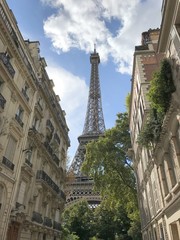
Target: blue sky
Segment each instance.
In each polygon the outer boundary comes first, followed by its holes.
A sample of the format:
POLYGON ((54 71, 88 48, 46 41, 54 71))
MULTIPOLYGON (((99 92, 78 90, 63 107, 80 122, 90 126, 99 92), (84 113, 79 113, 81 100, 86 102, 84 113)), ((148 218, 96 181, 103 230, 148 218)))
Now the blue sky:
POLYGON ((141 33, 151 28, 155 28, 160 27, 161 17, 161 7, 162 1, 152 0, 53 0, 7 0, 8 5, 12 10, 18 23, 19 28, 24 38, 33 41, 39 40, 40 44, 40 55, 46 59, 48 76, 55 82, 54 90, 60 97, 61 108, 65 110, 67 123, 70 130, 69 135, 71 142, 71 146, 68 152, 68 157, 72 160, 78 146, 77 137, 82 134, 85 119, 90 75, 90 64, 89 57, 96 42, 96 49, 100 56, 101 60, 99 67, 100 82, 101 86, 102 104, 106 129, 113 127, 115 123, 117 112, 125 112, 125 98, 130 91, 133 55, 135 45, 140 45, 141 39, 141 33))

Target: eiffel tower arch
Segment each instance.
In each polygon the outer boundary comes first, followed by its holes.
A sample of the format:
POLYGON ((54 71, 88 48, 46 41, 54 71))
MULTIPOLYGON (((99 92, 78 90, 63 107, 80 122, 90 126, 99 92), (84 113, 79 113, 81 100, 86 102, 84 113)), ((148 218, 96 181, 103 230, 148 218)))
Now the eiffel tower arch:
POLYGON ((70 167, 70 172, 73 172, 74 178, 72 178, 72 181, 68 181, 66 185, 66 207, 67 207, 85 198, 93 208, 101 202, 101 198, 99 193, 93 191, 94 182, 93 179, 86 176, 81 172, 81 167, 83 162, 84 162, 86 150, 86 144, 93 140, 96 140, 105 133, 105 126, 102 107, 101 94, 99 76, 99 71, 98 66, 100 62, 100 58, 98 53, 96 52, 96 48, 94 48, 94 52, 90 54, 91 72, 89 94, 86 115, 84 126, 82 134, 78 137, 79 145, 75 154, 74 158, 70 167))

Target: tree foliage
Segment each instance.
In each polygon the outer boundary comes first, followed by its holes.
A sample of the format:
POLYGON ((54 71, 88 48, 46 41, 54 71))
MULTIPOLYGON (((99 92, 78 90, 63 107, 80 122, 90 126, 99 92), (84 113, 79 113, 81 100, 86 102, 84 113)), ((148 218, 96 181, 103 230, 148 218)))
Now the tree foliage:
POLYGON ((143 127, 143 128, 138 137, 138 143, 142 146, 147 148, 151 148, 152 144, 158 142, 161 133, 163 121, 165 115, 169 108, 171 101, 172 94, 175 90, 175 87, 173 81, 171 69, 171 66, 167 59, 164 59, 161 63, 161 67, 159 71, 154 73, 153 76, 152 80, 150 82, 150 87, 149 91, 147 95, 149 99, 150 103, 150 109, 149 113, 147 117, 147 120, 143 127))
POLYGON ((134 173, 131 160, 127 154, 128 150, 131 146, 128 115, 127 113, 120 113, 117 115, 116 126, 106 131, 103 137, 100 137, 97 141, 93 141, 87 145, 86 150, 86 154, 85 161, 82 167, 82 171, 94 179, 95 185, 96 190, 100 191, 102 197, 105 205, 112 209, 123 205, 124 206, 129 218, 131 219, 131 224, 136 221, 139 221, 139 214, 137 202, 137 198, 136 185, 134 173))
POLYGON ((155 110, 159 113, 166 113, 170 105, 171 99, 171 94, 175 91, 175 87, 173 81, 172 75, 171 66, 168 60, 166 59, 165 59, 161 62, 161 66, 159 71, 155 72, 151 81, 150 82, 150 88, 148 94, 148 96, 150 103, 152 109, 157 109, 155 110))
POLYGON ((94 234, 92 226, 93 213, 91 209, 89 207, 87 202, 85 201, 81 201, 83 202, 78 203, 67 209, 65 211, 63 214, 63 218, 64 226, 70 233, 78 236, 80 240, 89 240, 89 238, 94 236, 94 234))
POLYGON ((98 239, 109 240, 123 239, 124 240, 133 240, 128 233, 130 226, 130 220, 122 204, 115 208, 110 208, 103 204, 100 204, 97 208, 93 209, 89 207, 86 201, 81 202, 77 203, 68 209, 66 209, 63 215, 64 229, 67 233, 63 235, 64 239, 69 239, 76 240, 74 239, 84 240, 89 239, 94 240, 98 239))

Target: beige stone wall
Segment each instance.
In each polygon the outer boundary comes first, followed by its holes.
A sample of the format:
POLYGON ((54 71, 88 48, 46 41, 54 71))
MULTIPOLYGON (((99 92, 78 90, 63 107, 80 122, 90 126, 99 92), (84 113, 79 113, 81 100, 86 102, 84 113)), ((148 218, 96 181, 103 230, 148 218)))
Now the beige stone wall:
MULTIPOLYGON (((143 50, 139 48, 135 53, 133 77, 133 81, 131 94, 132 98, 131 101, 130 124, 132 144, 134 152, 134 166, 137 178, 139 205, 142 223, 142 232, 144 240, 155 239, 159 239, 163 238, 167 240, 171 239, 175 240, 180 238, 179 229, 179 222, 180 214, 179 210, 180 194, 180 134, 180 121, 180 111, 179 96, 180 92, 179 75, 179 56, 177 52, 177 45, 180 47, 179 34, 177 37, 177 29, 175 29, 173 34, 171 34, 172 40, 167 40, 168 48, 166 55, 169 59, 171 63, 176 91, 172 96, 172 100, 170 108, 164 120, 162 128, 163 128, 160 140, 154 149, 147 149, 143 148, 137 144, 137 137, 142 128, 144 123, 146 120, 146 112, 149 108, 149 103, 146 96, 148 91, 149 81, 152 77, 152 73, 159 67, 159 61, 165 53, 156 53, 155 48, 153 53, 152 44, 148 43, 149 48, 143 50)), ((162 32, 159 36, 163 36, 162 32)))
POLYGON ((59 97, 54 94, 53 87, 53 81, 49 79, 45 69, 46 65, 45 59, 40 57, 39 42, 24 41, 15 20, 10 11, 5 1, 1 0, 0 3, 0 102, 0 186, 2 190, 2 196, 0 199, 0 240, 21 239, 43 239, 43 234, 47 234, 46 239, 60 239, 60 234, 61 214, 65 203, 64 186, 67 150, 69 146, 68 129, 64 115, 64 111, 61 109, 59 97))

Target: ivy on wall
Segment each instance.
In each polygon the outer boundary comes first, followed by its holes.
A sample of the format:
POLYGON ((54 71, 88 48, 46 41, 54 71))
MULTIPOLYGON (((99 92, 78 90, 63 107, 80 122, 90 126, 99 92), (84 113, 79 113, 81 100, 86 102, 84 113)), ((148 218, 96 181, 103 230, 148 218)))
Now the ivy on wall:
POLYGON ((172 93, 176 90, 173 81, 172 75, 171 66, 168 60, 164 59, 163 61, 162 59, 160 70, 154 73, 151 81, 150 82, 150 88, 148 93, 147 96, 149 100, 150 104, 150 109, 149 114, 148 114, 146 123, 145 123, 143 128, 139 134, 137 142, 142 146, 148 148, 154 143, 158 142, 161 133, 162 125, 164 117, 170 106, 171 99, 172 93))

